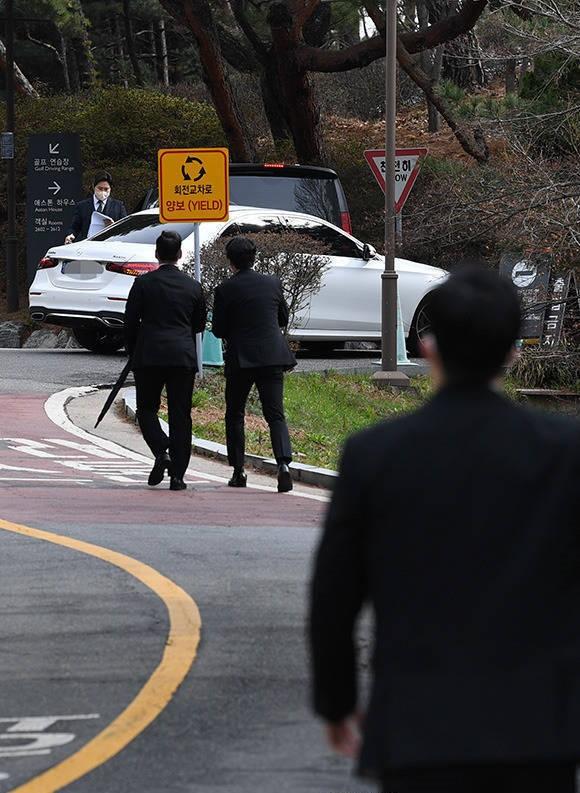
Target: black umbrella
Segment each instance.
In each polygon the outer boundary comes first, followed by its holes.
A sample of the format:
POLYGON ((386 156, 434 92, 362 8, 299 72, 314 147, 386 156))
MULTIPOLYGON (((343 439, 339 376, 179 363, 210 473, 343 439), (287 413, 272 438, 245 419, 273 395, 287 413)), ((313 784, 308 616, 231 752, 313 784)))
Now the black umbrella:
POLYGON ((96 428, 104 417, 109 409, 124 383, 131 369, 132 363, 131 356, 128 360, 116 382, 113 386, 108 396, 96 422, 95 427, 96 428))

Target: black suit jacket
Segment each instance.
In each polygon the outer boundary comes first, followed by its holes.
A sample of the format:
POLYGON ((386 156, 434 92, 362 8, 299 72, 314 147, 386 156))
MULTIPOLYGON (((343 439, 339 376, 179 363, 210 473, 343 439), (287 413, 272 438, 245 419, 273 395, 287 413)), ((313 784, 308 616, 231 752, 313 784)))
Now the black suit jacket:
POLYGON ((354 711, 357 698, 353 628, 362 603, 369 602, 374 612, 376 630, 373 659, 373 685, 366 716, 360 772, 380 776, 384 768, 491 762, 521 762, 580 757, 580 423, 522 409, 489 389, 446 388, 416 414, 376 426, 351 438, 346 444, 315 567, 312 589, 310 630, 314 675, 314 707, 325 720, 337 721, 354 711))
MULTIPOLYGON (((94 198, 92 195, 90 198, 80 201, 76 205, 71 224, 68 234, 74 234, 76 243, 87 237, 90 226, 92 214, 95 210, 94 205, 94 198)), ((115 221, 119 220, 127 216, 127 211, 123 203, 109 196, 101 213, 110 217, 115 221)))
POLYGON ((192 368, 197 371, 198 366, 195 341, 195 334, 204 330, 206 321, 206 311, 205 302, 200 284, 172 265, 163 265, 156 270, 136 278, 128 297, 125 314, 125 335, 127 352, 133 356, 133 369, 154 366, 175 366, 192 368))
POLYGON ((288 324, 288 308, 284 299, 281 281, 278 277, 258 273, 252 269, 240 271, 215 289, 212 325, 214 335, 227 341, 225 360, 227 366, 246 368, 277 366, 288 369, 296 365, 296 360, 280 329, 288 324))

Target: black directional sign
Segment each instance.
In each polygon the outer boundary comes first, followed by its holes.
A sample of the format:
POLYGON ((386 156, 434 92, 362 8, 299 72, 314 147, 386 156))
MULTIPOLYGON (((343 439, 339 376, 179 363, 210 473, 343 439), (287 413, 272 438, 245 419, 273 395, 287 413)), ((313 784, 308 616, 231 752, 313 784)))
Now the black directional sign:
POLYGON ((82 197, 82 173, 79 136, 75 134, 40 134, 30 136, 28 150, 27 191, 27 266, 29 283, 33 280, 39 261, 49 248, 63 243, 71 222, 76 202, 82 197))

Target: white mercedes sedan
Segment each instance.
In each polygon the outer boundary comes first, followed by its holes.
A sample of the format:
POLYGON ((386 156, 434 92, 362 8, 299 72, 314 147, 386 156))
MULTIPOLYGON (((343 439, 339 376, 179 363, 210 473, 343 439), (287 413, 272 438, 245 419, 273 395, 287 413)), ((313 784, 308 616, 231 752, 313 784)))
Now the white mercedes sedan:
MULTIPOLYGON (((182 236, 184 260, 192 257, 194 241, 193 223, 160 223, 158 209, 149 209, 124 218, 88 240, 51 248, 39 263, 37 272, 29 292, 30 314, 33 320, 71 328, 80 345, 92 351, 111 352, 122 348, 125 303, 134 278, 158 266, 154 255, 156 239, 162 230, 175 230, 182 236)), ((306 214, 277 210, 232 206, 228 221, 201 223, 200 238, 202 246, 221 236, 268 231, 292 230, 324 242, 327 246, 328 265, 324 273, 322 287, 290 330, 290 337, 297 341, 335 347, 346 341, 363 340, 381 342, 381 273, 384 268, 384 258, 376 253, 375 249, 325 220, 306 214)), ((410 352, 416 353, 418 341, 429 325, 428 310, 428 293, 448 274, 439 268, 397 258, 398 287, 405 334, 410 352)))

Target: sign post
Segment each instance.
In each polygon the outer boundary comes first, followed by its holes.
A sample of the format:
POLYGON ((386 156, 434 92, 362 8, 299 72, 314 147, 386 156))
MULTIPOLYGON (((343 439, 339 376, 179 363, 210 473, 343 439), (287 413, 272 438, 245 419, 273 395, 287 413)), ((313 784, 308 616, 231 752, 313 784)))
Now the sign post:
MULTIPOLYGON (((6 285, 7 307, 10 312, 17 311, 19 307, 16 222, 16 181, 15 160, 13 155, 7 158, 7 225, 6 248, 6 285)), ((6 106, 6 133, 13 138, 15 129, 14 72, 14 0, 6 0, 5 4, 6 18, 6 46, 5 69, 6 106)), ((5 139, 5 148, 8 139, 5 139)))
POLYGON ((396 64, 397 36, 397 0, 387 0, 385 4, 385 184, 385 229, 384 233, 385 249, 385 267, 381 277, 381 370, 373 375, 373 379, 379 387, 391 387, 404 388, 409 386, 409 378, 397 369, 397 274, 395 266, 395 158, 396 136, 396 64))
POLYGON ((82 174, 79 136, 75 134, 38 134, 29 137, 27 179, 27 266, 28 282, 31 283, 36 273, 38 262, 50 247, 63 244, 74 210, 76 202, 82 194, 82 174))
MULTIPOLYGON (((159 206, 161 223, 180 222, 194 223, 194 268, 195 278, 201 282, 200 222, 228 220, 229 212, 229 156, 227 148, 205 148, 203 149, 162 149, 158 151, 159 206)), ((202 335, 197 333, 196 346, 200 378, 203 376, 202 335)))

